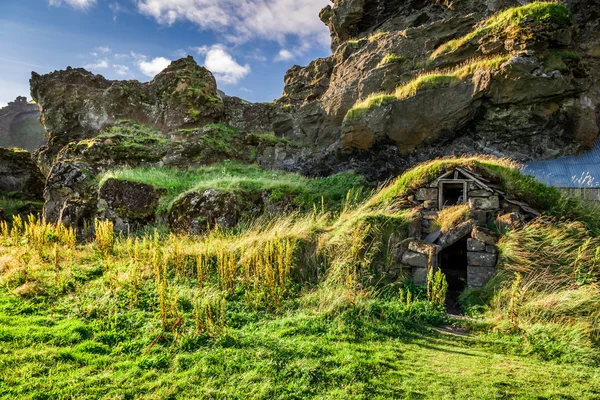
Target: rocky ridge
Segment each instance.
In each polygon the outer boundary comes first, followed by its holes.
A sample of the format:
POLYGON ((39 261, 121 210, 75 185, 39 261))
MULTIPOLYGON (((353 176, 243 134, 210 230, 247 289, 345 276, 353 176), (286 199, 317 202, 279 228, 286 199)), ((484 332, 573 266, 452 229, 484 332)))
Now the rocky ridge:
POLYGON ((418 162, 448 154, 489 153, 525 161, 552 158, 589 149, 598 135, 598 106, 600 102, 598 87, 598 35, 593 29, 599 22, 597 7, 591 1, 571 1, 564 4, 503 2, 491 1, 463 1, 451 3, 435 1, 409 2, 348 0, 335 2, 320 14, 332 32, 333 53, 329 58, 316 60, 305 68, 295 67, 287 73, 285 93, 278 103, 294 108, 286 128, 292 127, 295 135, 304 134, 328 152, 306 162, 303 171, 321 175, 348 168, 367 172, 374 163, 377 170, 369 174, 371 179, 385 179, 418 162))

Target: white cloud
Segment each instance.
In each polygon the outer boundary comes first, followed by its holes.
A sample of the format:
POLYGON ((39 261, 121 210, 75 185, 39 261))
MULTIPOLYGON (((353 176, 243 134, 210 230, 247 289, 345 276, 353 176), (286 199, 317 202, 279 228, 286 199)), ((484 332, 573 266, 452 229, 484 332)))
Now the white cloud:
POLYGON ((188 54, 185 50, 181 49, 179 49, 175 51, 174 50, 173 55, 177 58, 182 58, 187 56, 188 54))
POLYGON ((145 55, 131 51, 130 54, 131 58, 133 58, 135 60, 142 60, 144 61, 148 58, 145 55))
POLYGON ((52 6, 61 6, 64 2, 75 9, 84 10, 91 8, 94 5, 96 4, 96 0, 49 0, 49 4, 52 6))
POLYGON ((276 57, 275 56, 274 61, 278 62, 285 61, 290 61, 294 59, 296 57, 293 53, 286 49, 281 49, 283 50, 280 50, 276 57))
POLYGON ((265 57, 259 49, 254 49, 250 54, 246 55, 246 59, 248 59, 259 62, 263 63, 267 61, 267 57, 265 57))
POLYGON ((198 54, 198 55, 205 56, 209 49, 209 47, 205 45, 205 46, 196 47, 192 47, 190 48, 198 54))
POLYGON ((110 47, 106 46, 99 46, 94 49, 95 52, 103 53, 106 54, 111 52, 111 51, 110 47))
POLYGON ((88 64, 83 66, 86 69, 104 69, 108 68, 109 65, 107 60, 103 59, 99 60, 96 61, 98 62, 88 64))
POLYGON ((139 0, 137 4, 139 12, 153 18, 161 24, 171 25, 179 21, 190 21, 205 30, 215 30, 220 32, 231 41, 237 43, 245 42, 257 37, 284 43, 286 36, 295 36, 304 39, 310 38, 310 43, 318 43, 327 46, 329 41, 329 35, 328 30, 318 17, 320 9, 329 4, 329 0, 139 0))
POLYGON ((151 60, 147 62, 145 56, 134 53, 131 53, 133 57, 138 59, 137 65, 140 71, 145 75, 149 77, 153 78, 159 73, 169 66, 172 61, 168 59, 163 57, 158 57, 151 60))
POLYGON ((130 71, 130 69, 129 67, 124 65, 115 64, 114 63, 113 68, 118 75, 124 76, 129 75, 130 71))
POLYGON ((242 65, 237 62, 228 52, 225 46, 218 44, 209 47, 205 46, 194 48, 199 55, 205 55, 205 59, 204 66, 213 73, 215 77, 220 83, 229 84, 235 84, 245 77, 251 72, 251 68, 248 64, 242 65))
POLYGON ((116 59, 123 59, 128 58, 131 56, 128 54, 117 53, 119 54, 115 54, 114 57, 116 59))

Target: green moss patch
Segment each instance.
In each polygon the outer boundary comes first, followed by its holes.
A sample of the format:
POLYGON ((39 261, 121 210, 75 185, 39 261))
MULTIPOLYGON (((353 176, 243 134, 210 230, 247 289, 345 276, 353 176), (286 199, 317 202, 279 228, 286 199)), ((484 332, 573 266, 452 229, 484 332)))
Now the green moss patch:
MULTIPOLYGON (((432 54, 431 58, 436 58, 442 55, 454 52, 473 40, 481 38, 485 36, 493 36, 515 34, 522 25, 526 24, 544 25, 549 27, 553 25, 567 27, 574 25, 571 13, 565 5, 546 2, 534 2, 520 7, 510 8, 493 16, 482 23, 474 30, 462 37, 448 42, 441 46, 432 54)), ((556 26, 551 27, 556 30, 556 26)))
POLYGON ((29 201, 21 199, 9 197, 0 197, 0 210, 4 210, 4 216, 9 220, 18 215, 24 214, 26 216, 31 213, 36 214, 42 211, 43 206, 43 202, 37 202, 29 201))
POLYGON ((561 72, 569 72, 572 68, 580 66, 582 61, 581 55, 577 51, 561 50, 559 51, 554 51, 547 54, 544 59, 544 68, 545 72, 549 72, 557 70, 561 72))
POLYGON ((402 56, 399 56, 395 54, 391 53, 389 53, 382 59, 379 65, 379 66, 383 66, 389 64, 396 63, 400 64, 406 62, 406 58, 402 56))
POLYGON ((86 147, 90 148, 100 143, 111 152, 111 157, 121 160, 134 159, 145 159, 149 161, 159 160, 170 143, 169 139, 155 129, 145 125, 141 125, 134 121, 124 120, 118 122, 94 138, 82 141, 77 144, 78 147, 86 147))

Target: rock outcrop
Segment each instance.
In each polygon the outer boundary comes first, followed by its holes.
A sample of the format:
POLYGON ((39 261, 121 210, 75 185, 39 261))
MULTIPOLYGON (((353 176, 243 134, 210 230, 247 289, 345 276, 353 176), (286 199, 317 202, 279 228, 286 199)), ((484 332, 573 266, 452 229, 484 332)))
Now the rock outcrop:
POLYGON ((223 100, 218 96, 216 82, 211 73, 198 65, 189 57, 174 62, 150 82, 145 84, 137 81, 111 81, 82 69, 69 68, 65 71, 57 71, 43 76, 33 73, 30 83, 32 96, 41 107, 41 119, 49 136, 49 143, 39 154, 40 162, 49 166, 57 154, 67 144, 96 136, 100 131, 123 119, 133 120, 165 131, 217 121, 223 114, 223 100))
POLYGON ((157 223, 156 216, 156 211, 159 206, 160 200, 165 191, 157 189, 150 185, 136 182, 125 181, 111 178, 104 182, 100 188, 98 194, 98 218, 112 220, 117 231, 129 233, 149 225, 153 225, 157 223))
POLYGON ((152 213, 140 212, 136 196, 142 204, 155 197, 152 190, 139 187, 139 191, 128 192, 121 191, 124 187, 113 183, 99 192, 97 178, 102 172, 126 167, 162 167, 184 169, 206 166, 225 160, 232 160, 248 163, 258 163, 265 167, 284 169, 286 164, 294 164, 304 151, 301 145, 266 134, 251 134, 220 124, 208 124, 201 128, 176 130, 165 134, 154 128, 131 121, 120 121, 105 129, 92 138, 70 143, 61 149, 48 172, 44 197, 45 201, 44 216, 50 222, 60 222, 79 228, 89 225, 89 221, 98 216, 113 220, 121 231, 157 222, 152 213))
POLYGON ((244 190, 236 192, 231 192, 210 188, 187 194, 176 200, 172 206, 168 218, 169 227, 174 230, 198 234, 216 226, 223 228, 230 228, 234 226, 242 219, 249 220, 270 213, 274 214, 293 211, 298 208, 292 197, 285 197, 281 199, 273 200, 271 190, 244 190))
POLYGON ((15 101, 8 103, 8 105, 0 110, 0 147, 11 148, 20 148, 33 151, 46 143, 43 125, 39 122, 40 112, 39 107, 35 104, 28 103, 26 97, 17 97, 15 101))
POLYGON ((375 180, 385 179, 421 161, 447 154, 485 153, 512 157, 523 161, 549 158, 581 152, 591 147, 598 135, 600 97, 598 89, 598 34, 596 30, 600 20, 595 1, 567 1, 565 6, 556 4, 488 1, 464 1, 451 3, 438 1, 339 0, 322 11, 321 16, 332 32, 332 57, 314 61, 306 67, 294 67, 287 74, 284 95, 277 103, 294 110, 287 115, 287 120, 274 126, 276 133, 310 140, 326 151, 305 160, 301 168, 305 173, 323 175, 346 169, 355 169, 375 180))

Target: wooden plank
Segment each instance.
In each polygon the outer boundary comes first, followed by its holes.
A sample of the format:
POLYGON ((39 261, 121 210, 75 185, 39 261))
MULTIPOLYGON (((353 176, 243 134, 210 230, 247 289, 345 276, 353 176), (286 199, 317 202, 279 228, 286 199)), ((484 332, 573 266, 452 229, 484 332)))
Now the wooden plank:
POLYGON ((431 183, 430 184, 429 186, 432 187, 438 186, 440 181, 451 175, 453 172, 454 171, 449 171, 443 174, 431 183))
POLYGON ((492 189, 484 183, 482 181, 463 169, 459 167, 457 167, 457 171, 458 170, 470 179, 477 183, 480 186, 484 189, 488 191, 493 193, 495 191, 492 189))

